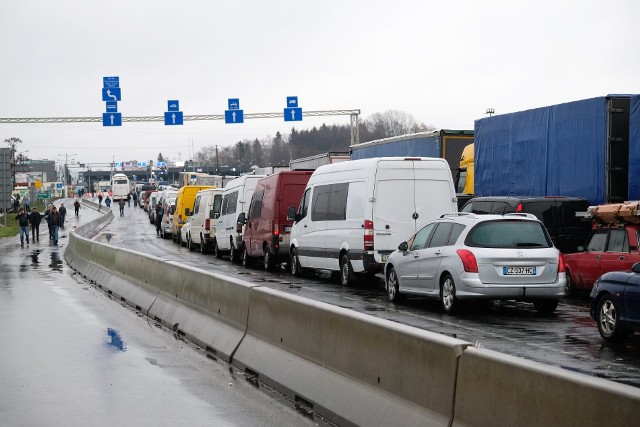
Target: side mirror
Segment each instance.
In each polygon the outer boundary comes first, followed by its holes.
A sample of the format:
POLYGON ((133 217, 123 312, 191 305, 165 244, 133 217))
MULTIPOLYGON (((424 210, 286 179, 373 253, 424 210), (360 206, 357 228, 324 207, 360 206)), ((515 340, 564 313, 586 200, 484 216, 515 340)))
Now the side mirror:
POLYGON ((585 250, 584 246, 578 246, 577 248, 578 252, 584 252, 585 250))
POLYGON ((635 273, 640 273, 640 262, 636 263, 632 266, 632 271, 635 273))
POLYGON ((408 245, 406 241, 404 241, 398 246, 398 250, 403 251, 401 252, 406 252, 408 249, 408 245))
POLYGON ((214 219, 218 219, 220 215, 220 213, 219 212, 215 212, 213 216, 214 219))
POLYGON ((187 216, 191 216, 192 213, 189 208, 185 208, 185 215, 187 216))
POLYGON ((296 212, 295 207, 291 206, 288 208, 287 215, 287 219, 290 221, 298 221, 299 219, 296 214, 296 212))
POLYGON ((236 225, 236 232, 238 233, 242 233, 242 228, 246 222, 246 216, 244 212, 242 212, 238 217, 236 225))

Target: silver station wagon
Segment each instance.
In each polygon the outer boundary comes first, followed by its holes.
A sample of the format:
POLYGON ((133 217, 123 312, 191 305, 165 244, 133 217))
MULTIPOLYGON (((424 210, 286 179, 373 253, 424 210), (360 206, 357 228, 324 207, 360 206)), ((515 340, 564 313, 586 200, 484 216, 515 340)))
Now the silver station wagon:
POLYGON ((389 256, 384 269, 386 289, 391 300, 396 301, 401 294, 413 294, 440 299, 444 311, 450 313, 455 311, 462 300, 512 300, 532 302, 538 312, 551 313, 557 308, 558 302, 565 294, 566 274, 561 254, 554 246, 543 224, 530 214, 480 215, 468 213, 446 214, 424 227, 389 256))

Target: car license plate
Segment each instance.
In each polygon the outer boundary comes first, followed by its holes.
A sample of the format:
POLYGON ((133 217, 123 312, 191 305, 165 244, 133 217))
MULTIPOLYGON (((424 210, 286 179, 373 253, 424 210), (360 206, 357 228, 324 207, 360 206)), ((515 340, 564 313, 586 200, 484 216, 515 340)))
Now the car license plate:
POLYGON ((285 232, 288 233, 291 231, 291 226, 285 226, 284 229, 285 232))
POLYGON ((536 273, 536 267, 503 267, 503 275, 535 275, 536 273))

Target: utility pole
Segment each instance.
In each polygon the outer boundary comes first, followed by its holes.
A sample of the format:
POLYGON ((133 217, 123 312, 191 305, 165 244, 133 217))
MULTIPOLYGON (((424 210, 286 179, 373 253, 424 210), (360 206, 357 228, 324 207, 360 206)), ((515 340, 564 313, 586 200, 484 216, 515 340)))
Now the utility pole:
POLYGON ((216 160, 215 169, 215 175, 218 175, 219 164, 218 157, 218 149, 219 145, 215 145, 215 162, 216 160))

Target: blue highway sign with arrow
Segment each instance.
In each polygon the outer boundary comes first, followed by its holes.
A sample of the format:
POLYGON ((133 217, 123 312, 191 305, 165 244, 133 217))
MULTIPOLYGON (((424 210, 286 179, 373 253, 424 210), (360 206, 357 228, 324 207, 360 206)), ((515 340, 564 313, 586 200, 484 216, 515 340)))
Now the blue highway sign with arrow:
POLYGON ((122 124, 122 117, 121 113, 103 113, 103 126, 121 126, 122 124))
POLYGON ((164 119, 165 125, 183 125, 183 113, 179 111, 170 111, 164 113, 164 119))
POLYGON ((243 123, 244 121, 243 114, 243 110, 235 109, 231 109, 233 110, 225 110, 225 123, 230 124, 239 123, 243 123))
POLYGON ((284 120, 287 121, 301 121, 302 119, 302 108, 285 108, 284 111, 284 120))
POLYGON ((102 100, 105 101, 120 101, 121 99, 121 89, 119 88, 103 88, 102 91, 102 100))

